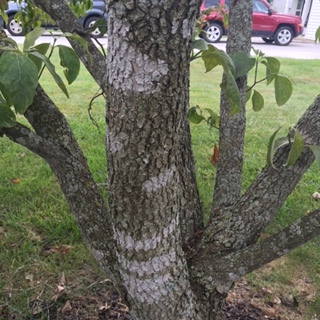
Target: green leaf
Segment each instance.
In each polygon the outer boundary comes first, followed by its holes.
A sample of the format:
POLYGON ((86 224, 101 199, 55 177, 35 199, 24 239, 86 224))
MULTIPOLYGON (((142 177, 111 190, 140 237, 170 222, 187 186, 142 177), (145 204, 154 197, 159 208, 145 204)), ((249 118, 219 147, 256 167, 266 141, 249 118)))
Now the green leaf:
POLYGON ((259 58, 264 56, 265 55, 260 49, 256 49, 253 47, 251 48, 255 55, 259 57, 259 58))
POLYGON ((229 105, 230 105, 229 116, 231 116, 239 112, 241 108, 241 102, 240 93, 238 87, 234 78, 230 70, 226 75, 226 85, 225 89, 226 95, 229 105))
POLYGON ((102 18, 97 19, 93 26, 89 29, 93 31, 97 28, 98 28, 101 33, 104 34, 107 32, 107 28, 105 19, 101 17, 102 18))
POLYGON ((264 57, 264 58, 267 62, 268 67, 271 73, 276 74, 278 74, 280 70, 280 62, 277 58, 271 57, 264 57))
POLYGON ((201 39, 194 39, 191 44, 191 49, 196 49, 202 51, 202 50, 206 50, 208 49, 208 45, 206 41, 204 39, 200 38, 201 39))
POLYGON ((6 26, 8 23, 8 17, 6 13, 5 14, 5 10, 7 6, 7 1, 5 0, 1 0, 0 3, 0 16, 5 24, 6 26))
POLYGON ((3 127, 7 128, 10 127, 14 126, 16 123, 16 117, 13 111, 6 105, 0 104, 0 128, 3 127))
POLYGON ((294 140, 290 150, 287 163, 286 166, 288 167, 293 165, 301 154, 304 147, 304 143, 302 135, 297 131, 295 129, 294 140))
POLYGON ((320 26, 319 26, 316 31, 315 36, 315 43, 320 42, 320 26))
POLYGON ((1 93, 1 89, 0 91, 0 104, 8 105, 7 104, 7 102, 4 98, 1 93))
POLYGON ((204 51, 203 51, 201 56, 204 62, 206 70, 206 73, 210 71, 218 65, 221 65, 223 68, 226 75, 230 69, 232 75, 234 75, 235 71, 235 67, 233 62, 231 58, 222 50, 220 50, 215 47, 211 45, 208 45, 208 49, 204 51))
POLYGON ((268 146, 267 159, 267 164, 271 166, 275 169, 276 169, 273 163, 273 159, 274 153, 276 149, 275 147, 276 137, 277 134, 280 129, 280 128, 274 132, 270 138, 268 146))
POLYGON ((36 40, 45 33, 45 29, 40 27, 37 27, 34 29, 25 36, 25 38, 23 46, 23 50, 24 52, 26 51, 33 46, 34 46, 36 40))
POLYGON ((275 150, 276 150, 284 146, 289 144, 289 140, 288 136, 284 136, 286 137, 281 137, 277 139, 276 140, 274 144, 274 146, 275 150))
POLYGON ((264 100, 263 96, 258 92, 259 91, 253 90, 252 103, 253 110, 256 111, 256 112, 261 110, 264 106, 264 100))
POLYGON ((203 116, 198 114, 197 111, 199 108, 200 110, 199 106, 193 106, 195 107, 191 107, 188 111, 188 114, 187 114, 189 121, 195 124, 198 124, 205 119, 203 116))
POLYGON ((231 57, 234 63, 235 67, 235 79, 236 79, 247 74, 255 65, 256 61, 256 59, 251 57, 250 56, 248 53, 241 51, 239 52, 238 52, 231 57))
POLYGON ((276 103, 280 106, 284 105, 289 99, 291 97, 293 89, 292 84, 292 83, 289 78, 284 75, 279 75, 279 74, 275 76, 275 93, 276 103))
POLYGON ((12 103, 11 99, 10 94, 5 86, 0 82, 0 90, 3 96, 4 100, 3 100, 1 96, 1 102, 9 107, 13 106, 12 105, 12 103))
POLYGON ((266 66, 266 70, 267 84, 268 85, 272 82, 277 74, 279 74, 280 70, 280 61, 277 59, 273 57, 264 57, 265 60, 263 60, 260 62, 266 66))
POLYGON ((28 53, 28 57, 34 62, 37 67, 38 71, 40 71, 42 67, 43 62, 41 58, 34 56, 36 55, 30 54, 30 53, 35 51, 40 53, 41 55, 45 56, 50 46, 50 43, 43 43, 33 47, 32 49, 25 51, 28 53))
POLYGON ((319 166, 320 166, 320 148, 319 146, 315 146, 311 145, 313 146, 308 146, 312 151, 314 154, 316 160, 319 166))
POLYGON ((219 124, 220 118, 217 113, 216 113, 212 110, 208 108, 203 109, 206 110, 210 115, 210 116, 207 120, 207 121, 211 127, 214 127, 219 128, 219 124))
POLYGON ((35 65, 27 56, 18 53, 14 53, 4 52, 0 57, 0 81, 6 89, 6 93, 10 98, 16 112, 23 114, 31 104, 33 100, 35 93, 35 89, 38 84, 38 71, 35 65))
POLYGON ((208 46, 208 49, 204 51, 203 51, 201 56, 205 64, 206 72, 212 71, 211 70, 222 63, 220 63, 221 58, 218 52, 218 49, 213 46, 208 46))
POLYGON ((67 33, 63 33, 62 36, 64 36, 68 38, 72 39, 76 41, 81 45, 88 55, 90 59, 90 64, 94 63, 93 62, 92 57, 89 51, 88 47, 88 43, 82 37, 77 34, 67 33))
POLYGON ((6 43, 10 46, 7 47, 3 46, 0 46, 1 51, 2 50, 9 51, 14 51, 19 50, 18 44, 11 38, 7 37, 8 38, 2 38, 1 41, 2 43, 6 43))
POLYGON ((80 61, 78 56, 74 51, 74 50, 69 47, 63 45, 59 45, 58 48, 59 48, 60 64, 65 68, 64 71, 65 76, 68 82, 68 84, 71 84, 77 77, 79 73, 80 67, 80 61))
POLYGON ((69 95, 66 87, 63 81, 60 76, 56 73, 55 68, 55 67, 47 57, 36 51, 29 52, 30 55, 33 55, 38 58, 42 60, 45 64, 48 70, 51 74, 57 84, 65 95, 69 98, 69 95))

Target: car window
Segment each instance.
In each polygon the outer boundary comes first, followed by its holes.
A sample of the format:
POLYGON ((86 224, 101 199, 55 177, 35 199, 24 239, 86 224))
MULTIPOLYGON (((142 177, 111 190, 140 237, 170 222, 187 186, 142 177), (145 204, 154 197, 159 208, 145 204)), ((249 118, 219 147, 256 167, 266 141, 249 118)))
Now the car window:
POLYGON ((263 2, 259 1, 253 1, 253 12, 264 13, 268 13, 268 8, 263 2))
POLYGON ((216 6, 220 3, 220 0, 205 0, 204 3, 204 7, 205 9, 216 6))

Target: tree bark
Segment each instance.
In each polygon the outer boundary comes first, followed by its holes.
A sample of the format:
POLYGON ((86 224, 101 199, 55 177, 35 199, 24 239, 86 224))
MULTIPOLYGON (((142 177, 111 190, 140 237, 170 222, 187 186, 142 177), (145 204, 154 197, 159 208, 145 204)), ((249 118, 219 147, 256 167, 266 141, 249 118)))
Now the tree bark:
POLYGON ((110 222, 111 216, 106 206, 99 190, 93 179, 84 156, 72 133, 68 124, 64 116, 45 93, 40 86, 36 90, 36 94, 33 103, 25 113, 24 115, 35 131, 31 131, 28 127, 18 124, 11 128, 0 128, 0 137, 3 133, 11 140, 27 148, 44 159, 50 166, 58 181, 69 206, 71 212, 75 218, 85 241, 91 252, 107 274, 115 283, 125 302, 126 296, 126 291, 119 280, 119 275, 115 253, 115 243, 113 237, 113 231, 110 222))
POLYGON ((181 244, 201 226, 200 204, 195 181, 190 143, 187 120, 189 72, 190 41, 197 9, 196 2, 184 0, 179 2, 165 1, 149 3, 135 3, 124 1, 109 1, 109 21, 107 67, 107 148, 108 174, 108 198, 113 221, 117 255, 123 282, 128 291, 132 314, 138 319, 197 319, 194 299, 189 283, 187 266, 181 244))
MULTIPOLYGON (((242 178, 243 156, 244 138, 246 121, 245 118, 245 107, 246 75, 236 80, 241 96, 241 108, 239 112, 232 116, 229 115, 229 106, 224 89, 221 90, 220 109, 219 138, 219 153, 211 214, 212 219, 219 218, 220 215, 224 215, 223 208, 234 204, 238 199, 240 195, 242 178)), ((251 47, 251 24, 252 2, 240 0, 230 1, 229 22, 227 49, 227 53, 231 56, 237 52, 242 51, 250 53, 251 47), (251 17, 247 19, 243 19, 243 17, 251 17)))
POLYGON ((71 45, 88 71, 103 91, 105 91, 106 79, 106 59, 94 43, 92 38, 86 33, 84 31, 77 19, 75 15, 64 0, 54 0, 55 5, 53 6, 51 0, 31 0, 31 2, 48 14, 59 26, 63 32, 74 33, 82 37, 87 42, 88 48, 88 52, 75 40, 68 38, 71 45))
MULTIPOLYGON (((229 290, 238 278, 275 259, 320 234, 320 211, 316 210, 274 235, 258 242, 259 234, 271 220, 314 159, 312 152, 306 148, 295 164, 290 169, 283 166, 288 154, 288 147, 282 148, 276 153, 274 162, 278 169, 266 166, 244 195, 240 195, 243 156, 243 139, 245 127, 244 98, 245 77, 238 80, 243 105, 240 114, 228 116, 229 107, 222 93, 218 172, 211 218, 200 240, 193 235, 202 227, 202 214, 195 178, 187 116, 188 100, 190 41, 199 2, 193 0, 171 1, 167 0, 153 1, 109 0, 109 47, 107 63, 88 37, 80 32, 75 17, 62 0, 56 0, 54 9, 51 1, 33 1, 58 21, 63 31, 76 31, 89 42, 90 50, 99 63, 90 64, 90 58, 76 42, 71 44, 106 95, 108 182, 108 209, 92 178, 85 159, 74 138, 65 118, 39 86, 36 91, 34 102, 24 115, 34 130, 20 124, 10 128, 0 128, 0 134, 26 147, 46 160, 55 174, 89 248, 118 288, 123 298, 129 305, 134 319, 174 319, 211 320, 215 319, 229 290)), ((230 55, 239 50, 248 51, 250 47, 249 34, 250 21, 251 11, 251 2, 244 0, 230 1, 230 26, 227 50, 230 55)), ((295 126, 307 144, 319 146, 320 95, 295 126)))

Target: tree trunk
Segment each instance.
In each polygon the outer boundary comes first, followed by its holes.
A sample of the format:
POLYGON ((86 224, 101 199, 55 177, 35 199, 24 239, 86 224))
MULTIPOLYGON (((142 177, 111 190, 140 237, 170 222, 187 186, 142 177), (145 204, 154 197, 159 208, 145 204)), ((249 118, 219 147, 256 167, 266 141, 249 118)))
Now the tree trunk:
POLYGON ((156 3, 132 3, 125 1, 109 2, 109 21, 107 68, 108 81, 107 98, 107 150, 108 172, 108 198, 112 217, 121 277, 128 292, 133 315, 138 319, 197 319, 194 300, 188 277, 187 264, 181 244, 201 226, 201 215, 199 198, 195 180, 187 121, 190 42, 197 9, 196 3, 184 0, 179 2, 163 1, 156 3), (184 227, 180 228, 181 221, 184 227))

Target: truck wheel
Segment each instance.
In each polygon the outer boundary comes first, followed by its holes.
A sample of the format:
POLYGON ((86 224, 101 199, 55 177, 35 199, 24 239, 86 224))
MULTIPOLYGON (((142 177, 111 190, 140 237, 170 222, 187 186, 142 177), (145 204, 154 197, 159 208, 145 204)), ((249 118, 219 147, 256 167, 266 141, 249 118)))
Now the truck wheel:
POLYGON ((24 34, 22 26, 22 24, 14 19, 14 15, 13 15, 9 17, 8 18, 8 23, 6 26, 6 28, 11 35, 14 36, 23 36, 24 34))
POLYGON ((211 23, 203 28, 203 32, 201 33, 201 37, 205 40, 210 43, 214 43, 218 42, 221 38, 223 34, 223 30, 220 24, 213 22, 211 22, 211 23))
POLYGON ((291 28, 286 26, 284 26, 279 28, 278 28, 276 32, 275 33, 274 40, 276 44, 281 46, 285 46, 290 44, 293 38, 293 32, 291 28))

